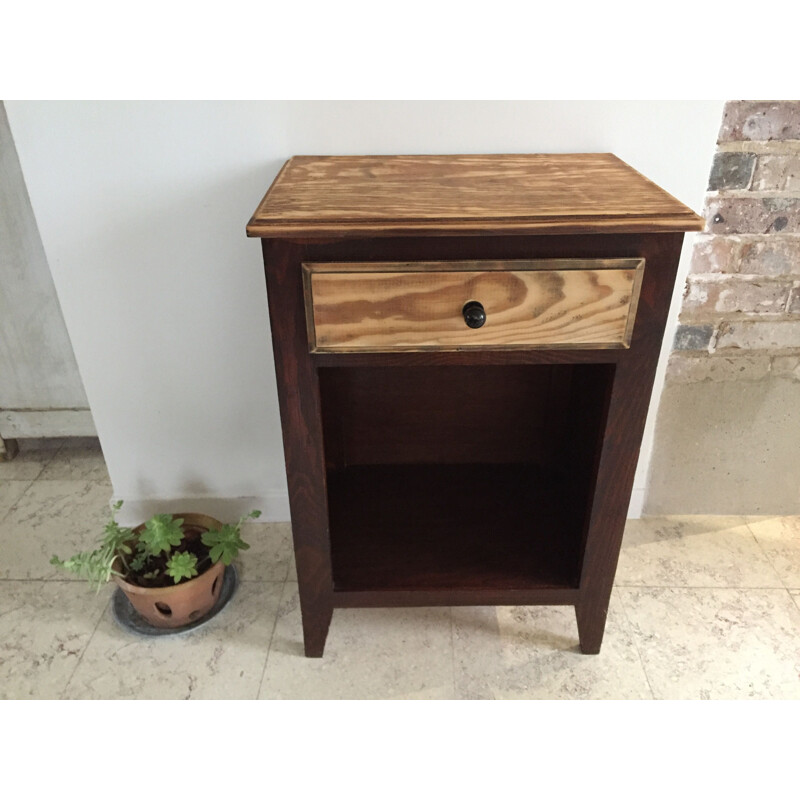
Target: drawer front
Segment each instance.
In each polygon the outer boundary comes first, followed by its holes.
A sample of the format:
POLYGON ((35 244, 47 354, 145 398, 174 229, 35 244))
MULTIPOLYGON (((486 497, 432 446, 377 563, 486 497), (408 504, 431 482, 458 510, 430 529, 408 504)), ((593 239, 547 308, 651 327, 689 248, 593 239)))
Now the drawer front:
POLYGON ((366 352, 432 350, 562 348, 626 348, 630 342, 644 266, 643 259, 560 259, 556 260, 391 263, 312 263, 303 265, 309 342, 312 352, 366 352), (464 307, 478 304, 478 328, 467 325, 464 307))

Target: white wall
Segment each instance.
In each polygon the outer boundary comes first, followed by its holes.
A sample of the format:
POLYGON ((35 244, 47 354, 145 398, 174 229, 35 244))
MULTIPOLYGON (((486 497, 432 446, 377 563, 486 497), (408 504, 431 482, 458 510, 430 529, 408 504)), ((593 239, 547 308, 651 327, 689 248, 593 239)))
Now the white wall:
MULTIPOLYGON (((91 418, 87 411, 49 412, 67 409, 88 409, 88 402, 81 381, 26 188, 3 103, 0 104, 0 436, 14 438, 20 434, 20 419, 80 417, 87 419, 91 429, 91 418)), ((52 430, 54 436, 65 434, 63 427, 52 430)))
MULTIPOLYGON (((115 491, 135 509, 155 499, 207 498, 207 507, 230 514, 233 505, 222 502, 241 497, 240 507, 257 502, 269 518, 288 518, 280 429, 259 241, 245 238, 245 224, 284 160, 294 154, 467 153, 612 151, 697 211, 701 207, 722 111, 723 101, 325 102, 8 102, 7 111, 26 181, 115 491)), ((636 485, 641 495, 650 451, 654 414, 652 408, 636 485)), ((677 297, 688 265, 685 246, 677 297)), ((677 308, 673 308, 665 349, 671 340, 677 308)))

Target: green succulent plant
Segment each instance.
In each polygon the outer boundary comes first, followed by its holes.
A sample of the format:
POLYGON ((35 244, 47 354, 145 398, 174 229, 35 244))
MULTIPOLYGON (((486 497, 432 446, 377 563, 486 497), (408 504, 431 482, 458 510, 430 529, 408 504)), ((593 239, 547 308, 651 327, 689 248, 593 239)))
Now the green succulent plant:
POLYGON ((254 511, 240 519, 236 525, 225 524, 221 528, 209 530, 202 534, 202 543, 210 548, 209 554, 214 564, 221 559, 226 566, 231 563, 241 549, 249 549, 249 545, 242 540, 240 534, 240 527, 243 521, 250 517, 256 518, 260 515, 260 511, 254 511))
POLYGON ((98 592, 113 575, 141 586, 168 585, 168 578, 177 584, 200 574, 221 560, 227 567, 240 551, 250 547, 240 536, 241 524, 250 518, 258 518, 262 512, 255 511, 243 516, 234 524, 224 524, 218 529, 205 530, 201 535, 199 543, 187 540, 183 519, 167 514, 155 514, 138 531, 118 525, 115 517, 123 502, 119 500, 112 508, 111 517, 95 550, 77 553, 64 561, 54 554, 49 563, 78 575, 87 580, 98 592))
POLYGON ((122 573, 113 568, 118 558, 122 566, 127 568, 127 559, 133 552, 131 545, 132 529, 121 527, 116 521, 115 516, 123 501, 118 501, 112 508, 110 521, 106 524, 103 535, 94 551, 80 552, 65 560, 53 554, 50 563, 85 578, 98 593, 103 586, 114 574, 122 577, 122 573))
POLYGON ((183 532, 182 527, 184 520, 174 518, 168 514, 157 514, 147 521, 144 528, 139 534, 139 540, 145 547, 149 555, 158 555, 162 553, 169 553, 173 547, 179 546, 183 538, 183 532))
POLYGON ((190 579, 198 574, 197 566, 198 562, 197 557, 191 553, 183 552, 174 554, 167 562, 166 567, 167 574, 172 577, 175 583, 179 583, 181 579, 185 578, 190 579))

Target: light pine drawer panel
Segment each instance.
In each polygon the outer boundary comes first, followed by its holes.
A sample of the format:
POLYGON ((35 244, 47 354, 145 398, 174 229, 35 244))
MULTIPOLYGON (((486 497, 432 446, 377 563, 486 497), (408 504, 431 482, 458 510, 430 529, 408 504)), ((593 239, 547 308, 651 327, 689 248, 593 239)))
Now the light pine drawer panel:
POLYGON ((385 263, 312 263, 303 265, 310 350, 317 352, 373 352, 390 351, 535 348, 616 348, 629 347, 644 264, 642 259, 561 259, 555 260, 385 263), (485 308, 486 320, 481 328, 469 328, 461 311, 468 301, 478 301, 485 308))

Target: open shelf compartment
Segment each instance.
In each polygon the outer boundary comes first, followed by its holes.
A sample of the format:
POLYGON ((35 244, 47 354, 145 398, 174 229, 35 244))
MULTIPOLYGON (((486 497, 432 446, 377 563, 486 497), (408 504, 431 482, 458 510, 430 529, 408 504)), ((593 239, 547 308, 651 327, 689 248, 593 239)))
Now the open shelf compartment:
POLYGON ((544 365, 421 368, 409 367, 334 367, 319 369, 326 460, 331 552, 335 592, 345 592, 559 590, 577 588, 608 395, 613 379, 613 364, 552 364, 544 365))

